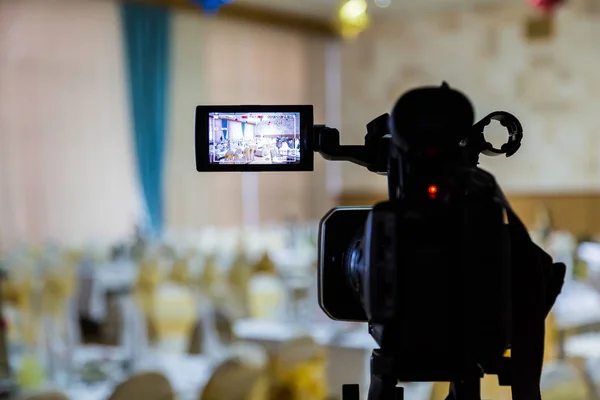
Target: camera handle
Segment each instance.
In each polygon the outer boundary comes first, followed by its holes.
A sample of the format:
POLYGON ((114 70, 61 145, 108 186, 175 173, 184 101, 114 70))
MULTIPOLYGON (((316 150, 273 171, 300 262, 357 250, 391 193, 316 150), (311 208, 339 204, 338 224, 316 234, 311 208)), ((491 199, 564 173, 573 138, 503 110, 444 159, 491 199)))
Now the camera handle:
MULTIPOLYGON (((336 129, 321 125, 314 125, 314 150, 322 155, 324 159, 331 161, 348 161, 367 168, 369 171, 384 175, 388 173, 389 147, 389 142, 391 137, 388 124, 389 114, 383 114, 367 124, 367 132, 364 145, 340 145, 340 132, 336 129)), ((473 125, 471 134, 461 142, 461 146, 465 147, 472 161, 476 166, 480 154, 492 157, 503 155, 509 157, 513 155, 519 150, 523 136, 523 130, 520 121, 510 113, 503 111, 495 111, 473 125), (492 120, 496 120, 507 129, 508 140, 498 149, 485 139, 484 132, 486 126, 490 124, 492 120)))
MULTIPOLYGON (((396 377, 393 357, 384 355, 381 349, 376 349, 372 352, 371 361, 371 379, 368 396, 368 400, 404 400, 404 388, 396 386, 398 381, 396 377)), ((472 378, 457 382, 451 382, 446 400, 481 400, 481 385, 480 381, 482 376, 479 374, 474 374, 472 378)), ((342 400, 360 400, 359 385, 343 385, 343 391, 342 400)))
POLYGON ((519 150, 523 136, 523 129, 521 123, 516 117, 509 113, 504 111, 496 111, 488 115, 474 125, 472 129, 472 134, 460 144, 466 147, 473 158, 477 159, 480 153, 487 156, 494 157, 504 154, 507 158, 513 155, 519 150), (501 125, 507 129, 508 135, 508 140, 498 149, 485 139, 484 132, 486 126, 490 124, 492 120, 498 121, 501 125))

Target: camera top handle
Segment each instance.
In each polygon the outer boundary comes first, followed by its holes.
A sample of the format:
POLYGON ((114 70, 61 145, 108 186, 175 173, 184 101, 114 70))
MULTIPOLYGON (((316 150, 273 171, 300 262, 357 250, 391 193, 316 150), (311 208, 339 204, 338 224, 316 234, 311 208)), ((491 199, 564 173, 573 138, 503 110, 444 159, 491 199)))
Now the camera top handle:
POLYGON ((472 134, 467 140, 467 147, 473 146, 473 151, 482 154, 493 157, 504 154, 508 157, 512 156, 519 150, 523 136, 523 130, 520 121, 510 113, 502 111, 496 111, 487 116, 473 126, 472 134), (508 141, 498 149, 494 148, 492 144, 486 141, 484 135, 484 130, 486 126, 490 124, 492 120, 496 120, 508 130, 508 141))

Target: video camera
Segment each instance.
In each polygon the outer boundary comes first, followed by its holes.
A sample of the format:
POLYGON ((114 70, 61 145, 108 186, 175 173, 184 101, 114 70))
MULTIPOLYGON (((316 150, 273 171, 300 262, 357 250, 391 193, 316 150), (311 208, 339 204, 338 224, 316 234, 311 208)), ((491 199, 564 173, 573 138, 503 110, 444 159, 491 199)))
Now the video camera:
MULTIPOLYGON (((477 167, 480 154, 511 157, 520 148, 523 132, 519 119, 506 112, 493 112, 474 125, 474 110, 468 98, 445 83, 439 87, 423 87, 404 93, 391 111, 368 123, 364 145, 341 145, 338 130, 321 125, 313 125, 312 106, 198 106, 196 113, 196 158, 198 171, 312 171, 314 151, 328 160, 351 162, 388 177, 388 200, 369 207, 336 207, 321 219, 319 233, 319 303, 324 312, 334 320, 367 322, 371 334, 379 346, 372 354, 369 400, 389 400, 403 398, 400 382, 450 382, 449 400, 480 399, 480 379, 486 374, 498 375, 500 384, 512 386, 513 400, 541 399, 539 386, 544 347, 544 322, 563 284, 566 267, 552 262, 551 258, 531 241, 526 229, 511 208, 492 175, 477 167), (485 140, 484 129, 494 119, 508 130, 508 141, 498 149, 485 140), (282 150, 281 141, 298 143, 282 150)), ((358 385, 344 385, 344 400, 359 400, 358 385)))

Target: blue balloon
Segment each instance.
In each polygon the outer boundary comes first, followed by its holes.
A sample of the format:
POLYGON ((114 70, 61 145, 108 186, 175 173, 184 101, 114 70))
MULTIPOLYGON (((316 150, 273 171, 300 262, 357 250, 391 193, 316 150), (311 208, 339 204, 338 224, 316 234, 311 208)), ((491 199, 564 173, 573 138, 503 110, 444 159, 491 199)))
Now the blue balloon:
POLYGON ((219 8, 226 4, 230 3, 233 0, 192 0, 193 3, 201 7, 204 11, 211 12, 216 12, 220 9, 219 8))

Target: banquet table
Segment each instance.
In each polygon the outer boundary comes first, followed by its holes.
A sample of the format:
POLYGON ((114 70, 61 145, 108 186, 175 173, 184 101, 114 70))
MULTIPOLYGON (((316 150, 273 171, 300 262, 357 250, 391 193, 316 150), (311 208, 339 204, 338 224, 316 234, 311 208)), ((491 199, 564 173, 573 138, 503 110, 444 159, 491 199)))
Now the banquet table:
MULTIPOLYGON (((283 322, 243 319, 237 321, 234 327, 236 336, 243 340, 252 341, 260 344, 270 351, 276 350, 281 344, 296 337, 309 335, 318 343, 327 347, 329 356, 328 375, 328 382, 330 394, 333 398, 341 399, 343 384, 360 384, 361 398, 366 398, 370 379, 370 358, 372 350, 378 347, 375 341, 368 333, 366 324, 357 325, 351 329, 339 329, 339 324, 326 323, 311 327, 309 331, 306 327, 283 322)), ((415 400, 430 400, 433 384, 425 382, 403 383, 406 399, 415 400)))
MULTIPOLYGON (((162 373, 170 382, 174 390, 177 400, 196 400, 210 377, 215 365, 214 363, 204 356, 150 351, 138 364, 137 372, 143 372, 150 371, 162 373)), ((88 384, 76 379, 72 379, 67 382, 49 386, 45 390, 56 390, 62 392, 71 400, 107 400, 117 385, 128 377, 121 372, 115 371, 109 374, 111 379, 95 384, 88 384)), ((76 349, 74 358, 76 366, 82 366, 85 362, 101 360, 117 360, 123 358, 123 349, 101 346, 83 346, 76 349)))
POLYGON ((559 358, 564 359, 567 354, 573 356, 577 355, 586 358, 600 358, 600 334, 596 333, 600 323, 600 293, 586 282, 572 281, 566 281, 559 296, 552 310, 558 334, 559 358), (573 335, 568 333, 575 329, 582 331, 592 331, 585 334, 580 333, 573 335))
POLYGON ((553 312, 558 328, 564 330, 581 327, 587 325, 600 323, 600 294, 590 285, 584 282, 574 281, 566 281, 559 296, 553 308, 553 312))

